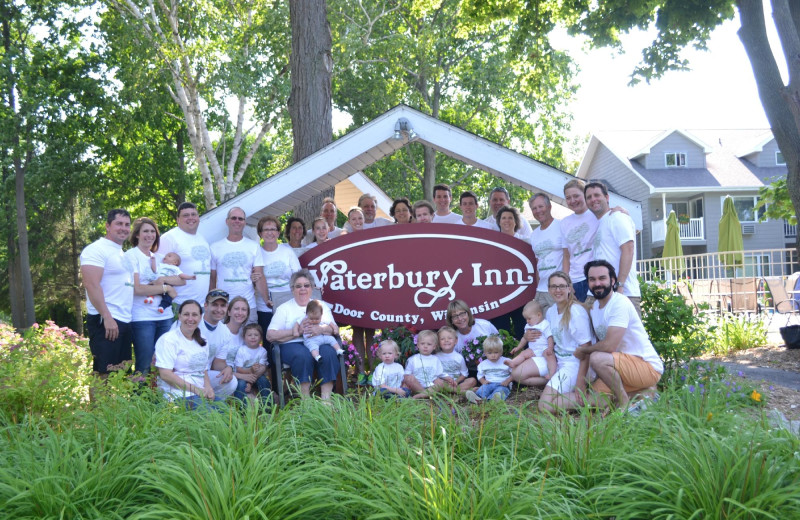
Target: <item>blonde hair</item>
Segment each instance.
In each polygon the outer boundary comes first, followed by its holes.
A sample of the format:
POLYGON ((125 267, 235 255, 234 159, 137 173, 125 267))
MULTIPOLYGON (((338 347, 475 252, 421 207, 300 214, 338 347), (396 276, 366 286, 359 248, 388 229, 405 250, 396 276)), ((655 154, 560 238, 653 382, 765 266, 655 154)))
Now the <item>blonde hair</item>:
POLYGON ((436 333, 431 330, 423 330, 418 333, 417 340, 418 341, 424 337, 428 337, 429 336, 433 338, 434 345, 434 349, 438 348, 438 337, 436 333))
POLYGON ((572 179, 565 184, 563 188, 564 192, 566 192, 566 190, 571 188, 575 188, 583 192, 584 190, 585 183, 582 181, 578 179, 572 179))
POLYGON ((393 340, 389 339, 381 342, 379 348, 379 353, 386 347, 391 348, 398 357, 400 354, 399 345, 393 340))
POLYGON ((498 352, 502 354, 503 350, 503 343, 498 335, 490 335, 484 340, 483 344, 483 348, 484 354, 498 352))
POLYGON ((578 301, 574 293, 571 280, 568 274, 562 271, 556 271, 551 274, 548 279, 548 286, 554 277, 558 277, 566 281, 567 285, 568 297, 562 318, 560 322, 561 327, 568 329, 571 318, 571 311, 572 305, 578 303, 578 301))
POLYGON ((522 311, 523 315, 528 311, 542 315, 543 315, 543 311, 541 306, 539 302, 535 300, 531 300, 524 306, 522 311))
POLYGON ((450 333, 456 340, 458 337, 458 332, 452 327, 448 325, 445 325, 438 330, 437 335, 441 335, 444 332, 450 333))

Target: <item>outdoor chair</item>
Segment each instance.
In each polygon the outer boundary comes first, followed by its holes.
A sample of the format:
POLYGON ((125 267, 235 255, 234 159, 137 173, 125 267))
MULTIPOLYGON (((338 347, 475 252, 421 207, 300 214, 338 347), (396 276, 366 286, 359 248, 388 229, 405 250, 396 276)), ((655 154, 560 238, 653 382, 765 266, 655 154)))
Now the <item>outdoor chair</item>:
POLYGON ((789 297, 781 280, 777 278, 766 278, 765 282, 772 296, 773 306, 775 313, 780 314, 785 314, 787 318, 786 324, 788 325, 792 315, 800 315, 800 304, 793 298, 789 297))
POLYGON ((711 313, 716 313, 716 310, 711 308, 705 301, 704 309, 700 307, 694 297, 691 290, 686 282, 678 282, 675 287, 678 293, 684 300, 686 304, 692 308, 695 315, 699 315, 711 313))
POLYGON ((715 313, 719 313, 721 309, 720 297, 717 290, 717 283, 713 280, 693 280, 692 285, 691 292, 695 305, 707 304, 709 308, 708 312, 715 313))
MULTIPOLYGON (((278 394, 278 404, 282 409, 285 405, 286 401, 285 396, 284 379, 291 381, 291 379, 283 377, 285 373, 290 371, 289 365, 282 363, 281 359, 280 348, 276 343, 271 346, 271 373, 273 381, 273 392, 278 394)), ((334 385, 334 391, 342 395, 346 395, 347 391, 347 368, 343 354, 338 355, 340 368, 339 375, 334 385)), ((336 339, 340 346, 342 346, 341 338, 337 334, 336 339)))
POLYGON ((728 306, 728 310, 733 313, 756 314, 760 311, 758 300, 758 280, 755 278, 743 278, 741 279, 730 279, 730 294, 728 306))

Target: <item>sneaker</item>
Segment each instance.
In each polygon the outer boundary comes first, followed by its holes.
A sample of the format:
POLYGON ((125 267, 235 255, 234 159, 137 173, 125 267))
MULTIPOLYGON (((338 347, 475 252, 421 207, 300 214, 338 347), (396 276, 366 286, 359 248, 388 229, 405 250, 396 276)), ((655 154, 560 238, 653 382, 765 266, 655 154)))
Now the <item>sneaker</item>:
POLYGON ((638 399, 634 402, 629 404, 627 411, 628 414, 636 418, 650 406, 658 401, 660 395, 656 392, 654 395, 650 396, 645 395, 638 399))
POLYGON ((369 384, 369 380, 366 374, 361 372, 358 376, 357 383, 358 386, 368 386, 369 384))
POLYGON ((492 395, 491 400, 496 401, 503 401, 505 400, 505 396, 501 393, 496 393, 492 395))
POLYGON ((481 402, 482 400, 475 392, 471 390, 467 390, 465 393, 465 396, 469 402, 473 404, 477 404, 481 402))

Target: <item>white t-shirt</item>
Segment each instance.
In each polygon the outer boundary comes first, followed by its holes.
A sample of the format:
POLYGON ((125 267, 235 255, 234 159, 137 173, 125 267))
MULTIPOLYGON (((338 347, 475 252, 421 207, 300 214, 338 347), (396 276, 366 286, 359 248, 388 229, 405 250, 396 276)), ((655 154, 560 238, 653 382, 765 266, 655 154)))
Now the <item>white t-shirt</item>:
MULTIPOLYGON (((285 330, 292 329, 294 325, 298 320, 302 320, 306 314, 306 306, 299 305, 293 297, 292 299, 279 306, 275 311, 269 326, 267 330, 285 330)), ((323 314, 321 323, 336 323, 329 308, 327 305, 323 305, 323 314)))
MULTIPOLYGON (((523 240, 529 240, 532 232, 532 228, 529 222, 524 218, 520 217, 520 229, 515 232, 515 237, 519 238, 523 240)), ((489 214, 483 221, 490 225, 492 230, 501 231, 497 223, 495 216, 489 214)))
MULTIPOLYGON (((178 328, 173 328, 158 339, 155 346, 156 364, 157 368, 172 369, 174 373, 188 383, 200 388, 204 388, 204 376, 212 358, 209 353, 208 346, 203 347, 192 339, 187 339, 178 328)), ((167 399, 171 400, 177 397, 187 397, 197 395, 184 389, 177 388, 165 382, 159 377, 157 381, 157 385, 167 399)))
POLYGON ((455 223, 466 226, 471 226, 473 227, 493 230, 495 229, 491 225, 484 221, 479 219, 475 222, 476 223, 471 225, 464 223, 463 218, 458 222, 455 223))
MULTIPOLYGON (((364 222, 362 229, 367 229, 386 226, 395 224, 393 221, 383 217, 378 217, 376 216, 372 223, 368 223, 364 222)), ((347 233, 352 233, 353 231, 352 226, 350 226, 349 222, 346 222, 343 227, 343 230, 347 233)))
POLYGON ((445 374, 441 363, 437 357, 433 355, 424 356, 421 354, 415 354, 408 359, 405 370, 405 374, 414 376, 423 388, 427 388, 433 385, 435 379, 445 374))
MULTIPOLYGON (((289 281, 293 273, 299 271, 301 267, 298 259, 291 247, 285 244, 279 244, 275 251, 269 252, 260 247, 260 251, 264 273, 270 293, 285 292, 290 291, 289 281)), ((261 312, 272 312, 272 309, 266 305, 260 295, 257 295, 257 310, 261 312)))
POLYGON ((391 388, 401 388, 404 375, 404 367, 399 363, 395 362, 387 366, 385 363, 380 363, 375 369, 372 374, 371 382, 374 387, 378 388, 382 385, 385 385, 391 388))
POLYGON ((265 347, 259 346, 256 348, 250 348, 243 345, 238 348, 235 358, 234 366, 238 368, 249 368, 256 364, 268 365, 268 357, 265 347))
POLYGON ((496 361, 492 361, 488 359, 483 360, 477 367, 478 372, 477 375, 479 380, 485 378, 490 383, 502 383, 510 376, 511 368, 503 363, 509 358, 502 356, 496 361))
POLYGON ((618 275, 620 271, 621 246, 629 241, 633 243, 633 255, 630 270, 623 286, 623 294, 630 297, 641 297, 637 275, 636 262, 636 248, 635 225, 631 217, 620 212, 613 212, 609 211, 600 218, 594 240, 594 259, 605 260, 613 265, 618 275))
MULTIPOLYGON (((214 358, 226 360, 232 335, 225 324, 220 321, 214 330, 209 329, 210 325, 203 319, 199 327, 202 336, 207 342, 208 356, 206 369, 210 369, 214 358)), ((175 322, 172 331, 177 329, 178 322, 175 322)), ((232 351, 236 352, 235 347, 232 351)))
POLYGON ((479 337, 498 333, 497 329, 487 320, 476 318, 474 324, 468 334, 462 334, 461 332, 457 332, 457 341, 454 352, 461 353, 465 345, 479 337))
POLYGON ((552 333, 555 345, 555 352, 559 367, 566 362, 580 362, 572 354, 578 346, 591 342, 592 338, 591 326, 588 314, 584 307, 576 303, 571 306, 570 313, 571 318, 567 328, 562 328, 561 319, 563 314, 559 314, 557 305, 552 305, 548 310, 546 314, 552 333))
POLYGON ((563 270, 563 255, 564 243, 561 228, 561 221, 554 219, 546 229, 538 228, 534 230, 531 235, 531 239, 532 249, 535 254, 538 261, 537 268, 539 276, 539 282, 537 287, 537 291, 542 292, 548 292, 548 280, 550 275, 554 272, 563 270))
POLYGON ((440 216, 435 211, 432 220, 433 223, 462 224, 462 215, 455 212, 451 212, 444 216, 440 216))
MULTIPOLYGON (((113 318, 121 322, 127 323, 131 322, 133 299, 133 263, 124 255, 121 245, 114 242, 104 237, 102 237, 84 248, 80 256, 80 262, 82 266, 91 266, 103 268, 103 272, 100 283, 106 305, 113 318)), ((89 299, 87 291, 87 314, 98 315, 98 311, 89 299)))
POLYGON ((256 309, 256 302, 254 285, 251 279, 253 267, 262 267, 264 263, 260 246, 254 241, 247 238, 232 242, 226 238, 211 244, 211 269, 216 271, 216 287, 229 293, 231 298, 241 296, 247 299, 251 309, 256 309))
MULTIPOLYGON (((149 254, 143 253, 137 246, 125 252, 125 256, 132 266, 134 274, 139 274, 139 283, 145 285, 149 284, 161 275, 152 271, 151 257, 155 259, 159 273, 163 265, 167 265, 170 267, 175 267, 168 264, 160 264, 158 263, 163 257, 157 253, 148 252, 149 254)), ((148 304, 144 303, 146 296, 133 294, 132 317, 131 321, 159 321, 173 318, 172 313, 159 313, 157 304, 152 303, 148 304)))
POLYGON ((586 279, 584 272, 584 265, 593 259, 593 247, 598 221, 594 214, 587 209, 583 214, 573 214, 564 218, 560 224, 563 242, 563 248, 568 250, 570 257, 570 270, 569 275, 573 283, 577 283, 586 279))
POLYGON ((524 328, 525 331, 532 330, 538 330, 542 332, 542 334, 537 340, 528 342, 528 348, 534 352, 535 356, 542 357, 545 349, 548 347, 548 338, 552 336, 552 332, 548 321, 545 319, 533 326, 526 324, 524 328))
POLYGON ((178 266, 162 263, 158 265, 158 269, 156 274, 160 277, 178 276, 184 273, 178 266))
POLYGON ((601 310, 598 300, 594 302, 591 312, 592 321, 598 341, 604 340, 609 327, 621 327, 626 329, 617 351, 623 353, 640 357, 650 364, 658 372, 663 374, 663 363, 652 344, 640 318, 633 305, 628 298, 618 293, 612 293, 608 302, 601 310))
POLYGON ((233 333, 229 328, 227 324, 220 322, 228 335, 226 356, 225 357, 227 365, 233 367, 235 366, 235 359, 239 349, 245 346, 243 337, 241 330, 244 325, 241 326, 239 333, 233 333))
POLYGON ((196 280, 187 280, 186 285, 174 287, 178 295, 173 302, 179 304, 186 300, 192 299, 202 304, 209 290, 210 282, 211 258, 211 251, 208 243, 202 235, 198 234, 192 235, 176 227, 163 234, 160 239, 159 253, 165 255, 171 252, 177 253, 181 259, 181 269, 187 274, 196 276, 196 280))
MULTIPOLYGON (((306 235, 303 239, 302 244, 307 250, 310 244, 314 243, 314 237, 313 230, 309 229, 306 234, 306 235)), ((334 227, 334 229, 328 232, 328 239, 334 238, 338 236, 342 233, 343 229, 338 227, 334 227)))
POLYGON ((466 377, 468 372, 465 360, 462 354, 455 351, 449 353, 437 352, 435 355, 440 361, 443 367, 444 374, 451 377, 455 380, 462 376, 466 377))

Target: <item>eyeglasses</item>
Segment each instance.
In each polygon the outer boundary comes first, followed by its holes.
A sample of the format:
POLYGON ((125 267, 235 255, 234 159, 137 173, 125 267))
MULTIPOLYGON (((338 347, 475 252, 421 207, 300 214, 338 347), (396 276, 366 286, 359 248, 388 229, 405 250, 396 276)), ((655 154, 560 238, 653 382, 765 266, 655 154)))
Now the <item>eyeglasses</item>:
POLYGON ((468 313, 464 311, 460 311, 462 312, 455 313, 453 314, 453 318, 459 319, 464 318, 468 316, 468 313))
POLYGON ((213 298, 220 298, 229 299, 229 293, 223 290, 217 289, 213 289, 215 290, 210 291, 207 296, 207 300, 213 298))
POLYGON ((230 215, 229 220, 238 221, 244 221, 247 219, 244 217, 235 216, 231 216, 230 215))
POLYGON ((264 228, 260 231, 263 233, 264 232, 278 232, 278 229, 276 228, 264 228))
POLYGON ((566 290, 569 286, 566 284, 559 284, 557 285, 549 285, 549 289, 556 290, 566 290))
POLYGON ((307 283, 303 284, 296 284, 292 287, 296 289, 306 288, 306 289, 311 287, 311 285, 310 283, 307 283))

